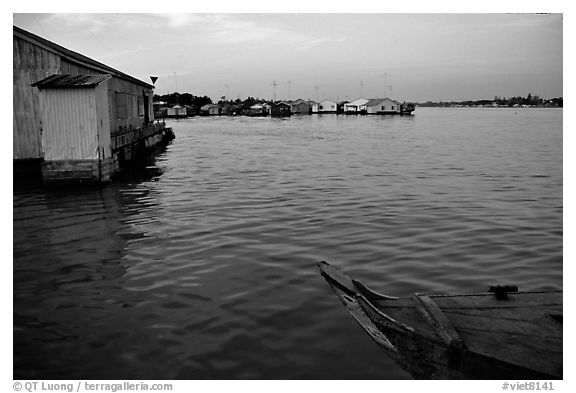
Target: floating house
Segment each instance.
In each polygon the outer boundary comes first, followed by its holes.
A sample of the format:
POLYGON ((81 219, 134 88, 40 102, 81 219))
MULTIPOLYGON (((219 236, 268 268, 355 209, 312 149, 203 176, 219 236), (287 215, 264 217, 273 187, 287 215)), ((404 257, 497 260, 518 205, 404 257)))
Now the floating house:
POLYGON ((337 113, 337 103, 328 99, 321 101, 318 105, 318 113, 337 113))
POLYGON ((366 104, 367 104, 369 100, 365 98, 359 98, 351 102, 344 104, 344 113, 349 114, 354 114, 365 113, 367 109, 366 108, 366 104))
POLYGON ((279 102, 272 105, 270 114, 274 117, 286 117, 291 116, 291 105, 287 103, 283 102, 279 102))
POLYGON ((339 114, 344 113, 344 106, 350 101, 345 100, 343 101, 339 101, 337 104, 337 113, 339 114))
POLYGON ((241 109, 240 105, 234 104, 223 104, 225 105, 221 105, 221 113, 222 115, 235 116, 240 114, 241 113, 241 109))
POLYGON ((367 114, 401 114, 401 104, 397 101, 393 100, 389 98, 383 98, 381 99, 372 99, 368 101, 365 105, 367 114))
POLYGON ((263 103, 258 103, 251 106, 249 112, 248 111, 248 116, 267 116, 270 112, 270 105, 263 103))
POLYGON ((170 129, 166 128, 163 123, 154 123, 152 103, 153 86, 129 75, 14 26, 13 31, 13 165, 15 174, 40 172, 44 182, 107 182, 125 164, 160 143, 165 142, 173 136, 170 129))
POLYGON ((219 105, 215 104, 207 104, 203 106, 202 106, 200 110, 202 115, 220 115, 221 113, 221 109, 219 105))
POLYGON ((307 102, 301 99, 297 99, 299 100, 296 100, 292 103, 291 110, 293 114, 310 114, 311 112, 311 105, 307 102))
POLYGON ((316 101, 310 100, 306 101, 306 102, 310 107, 310 113, 318 113, 319 109, 319 105, 316 101))
POLYGON ((167 108, 167 117, 174 118, 182 118, 187 116, 187 109, 185 106, 175 105, 173 107, 167 108))

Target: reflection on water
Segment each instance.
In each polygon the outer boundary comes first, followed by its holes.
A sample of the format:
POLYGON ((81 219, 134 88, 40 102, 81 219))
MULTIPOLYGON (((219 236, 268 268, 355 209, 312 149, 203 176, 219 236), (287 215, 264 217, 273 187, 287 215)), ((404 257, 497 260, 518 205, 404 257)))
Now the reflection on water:
POLYGON ((324 258, 383 292, 402 296, 416 291, 449 292, 479 291, 494 283, 513 283, 526 290, 562 289, 562 110, 477 110, 419 109, 414 117, 305 116, 288 119, 196 118, 172 123, 177 139, 141 173, 130 175, 109 187, 69 190, 25 188, 14 191, 14 378, 156 379, 315 378, 399 379, 408 377, 358 328, 319 275, 314 262, 324 258))

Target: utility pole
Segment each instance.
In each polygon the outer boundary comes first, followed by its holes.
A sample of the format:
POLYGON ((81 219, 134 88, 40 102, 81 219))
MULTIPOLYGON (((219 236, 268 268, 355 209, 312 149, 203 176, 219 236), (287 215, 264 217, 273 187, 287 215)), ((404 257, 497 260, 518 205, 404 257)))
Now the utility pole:
POLYGON ((176 105, 179 105, 179 95, 178 91, 177 76, 176 72, 173 72, 175 84, 176 103, 176 105))
POLYGON ((386 93, 387 77, 387 73, 385 73, 384 76, 385 80, 384 87, 384 98, 386 98, 386 93))
POLYGON ((273 102, 277 101, 276 100, 276 86, 279 84, 274 80, 273 80, 271 85, 273 86, 273 102))

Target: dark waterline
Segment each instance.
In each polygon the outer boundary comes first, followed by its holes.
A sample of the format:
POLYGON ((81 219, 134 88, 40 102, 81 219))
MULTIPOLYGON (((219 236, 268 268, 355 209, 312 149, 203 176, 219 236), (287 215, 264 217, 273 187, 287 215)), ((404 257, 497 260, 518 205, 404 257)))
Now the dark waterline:
POLYGON ((387 358, 349 316, 318 273, 315 262, 326 259, 383 292, 401 296, 417 292, 477 292, 494 283, 513 283, 525 290, 562 289, 562 109, 450 109, 418 108, 414 117, 313 115, 286 119, 254 118, 195 118, 171 123, 177 139, 141 173, 104 188, 73 190, 18 188, 14 191, 14 379, 112 379, 401 379, 410 377, 387 358))

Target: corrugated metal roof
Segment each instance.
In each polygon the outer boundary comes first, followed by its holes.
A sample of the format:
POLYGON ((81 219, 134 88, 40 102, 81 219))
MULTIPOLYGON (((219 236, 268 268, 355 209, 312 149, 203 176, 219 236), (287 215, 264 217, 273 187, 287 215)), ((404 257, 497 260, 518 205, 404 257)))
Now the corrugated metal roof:
POLYGON ((85 66, 100 72, 112 74, 114 76, 146 87, 152 89, 154 86, 147 83, 95 60, 66 48, 55 43, 30 32, 16 26, 13 26, 13 34, 28 41, 34 41, 38 44, 42 45, 71 62, 85 66))
POLYGON ((111 75, 79 75, 55 74, 34 83, 31 85, 40 88, 81 88, 94 87, 103 82, 111 78, 111 75))

